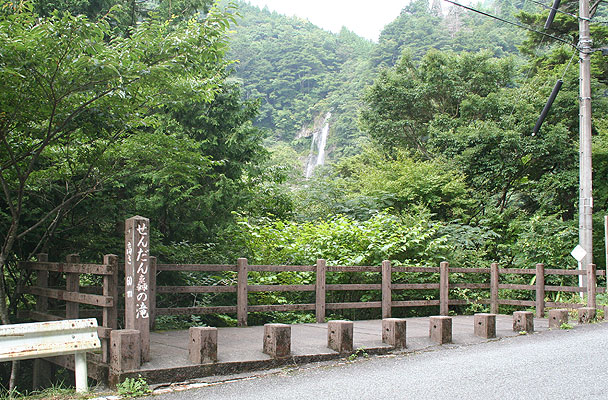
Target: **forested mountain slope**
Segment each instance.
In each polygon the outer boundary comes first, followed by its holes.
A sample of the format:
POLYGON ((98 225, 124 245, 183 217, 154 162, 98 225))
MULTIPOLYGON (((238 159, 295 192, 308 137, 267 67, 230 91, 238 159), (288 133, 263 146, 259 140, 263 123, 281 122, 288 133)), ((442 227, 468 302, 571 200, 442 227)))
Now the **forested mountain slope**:
MULTIPOLYGON (((517 47, 525 37, 524 31, 498 20, 457 7, 440 0, 419 0, 415 0, 404 7, 400 15, 392 22, 386 25, 373 52, 372 59, 374 66, 393 66, 404 51, 408 51, 418 59, 432 49, 444 51, 467 52, 488 51, 495 57, 502 57, 519 53, 517 47)), ((507 0, 488 2, 488 7, 474 6, 488 13, 513 21, 515 13, 525 5, 507 0)))
MULTIPOLYGON (((327 146, 331 159, 335 160, 361 152, 360 144, 366 136, 358 125, 358 113, 364 88, 372 83, 379 69, 394 65, 403 52, 409 52, 418 59, 431 49, 461 51, 489 50, 492 55, 500 57, 518 52, 516 47, 523 39, 523 33, 492 19, 465 12, 457 6, 441 11, 441 3, 418 0, 409 4, 395 20, 386 26, 377 43, 371 42, 344 28, 338 35, 324 30, 303 19, 285 16, 241 2, 237 3, 241 13, 231 41, 230 57, 239 61, 233 65, 235 76, 241 83, 246 100, 260 100, 260 111, 256 124, 268 130, 273 144, 277 140, 288 143, 297 151, 303 162, 309 151, 314 131, 320 131, 326 114, 331 111, 329 136, 327 146)), ((502 1, 493 8, 505 15, 516 10, 510 2, 502 1)))
MULTIPOLYGON (((366 220, 384 209, 392 215, 410 216, 421 212, 440 224, 452 249, 474 252, 460 261, 467 264, 478 258, 504 260, 510 265, 523 266, 531 259, 542 259, 551 264, 567 265, 569 251, 576 245, 578 117, 578 73, 576 65, 577 22, 575 1, 564 1, 547 35, 542 33, 549 6, 527 1, 495 0, 473 6, 495 18, 437 1, 417 0, 409 3, 383 31, 377 43, 364 41, 349 33, 349 46, 344 45, 345 31, 337 35, 318 30, 304 21, 291 19, 246 5, 240 6, 245 22, 233 38, 232 57, 242 61, 235 71, 250 99, 258 94, 264 111, 258 123, 272 130, 272 137, 291 145, 296 151, 283 144, 272 151, 280 166, 295 158, 305 159, 311 139, 302 138, 299 133, 330 110, 337 121, 342 115, 339 107, 349 103, 347 123, 340 131, 333 125, 329 133, 331 165, 299 186, 292 183, 296 219, 308 221, 345 215, 357 221, 366 220), (530 134, 556 80, 563 79, 563 87, 538 135, 530 134), (293 63, 287 86, 273 76, 286 73, 273 65, 299 59, 304 50, 306 65, 317 65, 316 75, 293 63), (298 91, 312 77, 318 78, 313 87, 298 91), (274 47, 274 58, 266 59, 264 49, 274 47), (314 52, 321 49, 334 50, 333 56, 314 52), (316 45, 297 37, 305 33, 316 45), (501 19, 522 25, 524 29, 497 20, 501 19), (276 31, 255 36, 262 28, 276 31), (242 51, 256 45, 261 51, 242 51), (250 70, 250 64, 267 66, 250 70), (295 92, 296 98, 284 97, 295 92)), ((594 176, 605 176, 607 149, 604 116, 607 62, 596 52, 592 58, 594 105, 594 176)), ((597 211, 607 207, 608 192, 600 179, 594 183, 597 211)), ((605 24, 592 24, 593 45, 602 46, 608 36, 605 24)), ((282 231, 262 221, 261 226, 275 234, 282 231)), ((446 258, 460 257, 450 250, 446 258)), ((392 247, 384 256, 391 258, 392 247)), ((596 257, 602 253, 596 246, 596 257)))
MULTIPOLYGON (((234 66, 236 76, 242 84, 245 96, 249 99, 261 99, 260 114, 256 124, 269 130, 273 138, 297 144, 299 138, 311 136, 316 120, 332 111, 332 144, 339 147, 341 153, 349 153, 348 148, 359 134, 356 123, 358 95, 364 87, 372 82, 372 76, 368 61, 373 44, 345 29, 337 35, 323 30, 304 20, 293 17, 287 17, 240 2, 240 17, 231 42, 231 57, 239 61, 234 66)), ((305 140, 304 147, 309 147, 305 140)))

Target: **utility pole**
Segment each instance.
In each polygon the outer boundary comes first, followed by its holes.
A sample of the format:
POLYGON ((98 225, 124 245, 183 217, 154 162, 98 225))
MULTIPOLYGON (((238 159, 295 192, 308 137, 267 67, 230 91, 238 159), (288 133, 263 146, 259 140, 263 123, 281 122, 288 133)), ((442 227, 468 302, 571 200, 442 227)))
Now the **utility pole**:
MULTIPOLYGON (((592 49, 592 41, 590 35, 590 13, 589 0, 579 0, 579 55, 580 61, 579 104, 580 110, 579 119, 580 151, 579 212, 579 243, 587 253, 578 267, 586 270, 587 266, 593 262, 592 255, 592 216, 593 208, 592 185, 592 155, 591 94, 590 71, 590 61, 592 49)), ((580 286, 586 286, 586 274, 579 275, 579 282, 580 286)))

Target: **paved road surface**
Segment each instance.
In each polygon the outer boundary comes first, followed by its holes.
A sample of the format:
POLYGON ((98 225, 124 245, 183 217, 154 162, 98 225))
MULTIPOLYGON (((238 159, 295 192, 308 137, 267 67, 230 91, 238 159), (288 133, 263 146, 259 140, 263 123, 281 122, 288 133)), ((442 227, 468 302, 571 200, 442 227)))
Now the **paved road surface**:
POLYGON ((570 331, 559 330, 460 347, 449 347, 427 352, 376 357, 350 363, 346 362, 308 366, 244 380, 240 380, 179 392, 175 392, 154 396, 153 400, 228 399, 316 399, 434 399, 608 399, 608 322, 577 327, 570 331))

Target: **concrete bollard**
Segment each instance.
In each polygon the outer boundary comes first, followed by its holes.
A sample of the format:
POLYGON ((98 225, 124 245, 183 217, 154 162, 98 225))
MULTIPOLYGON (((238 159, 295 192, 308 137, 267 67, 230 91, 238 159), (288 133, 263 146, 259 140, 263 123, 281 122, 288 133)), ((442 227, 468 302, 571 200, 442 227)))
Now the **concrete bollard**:
POLYGON ((482 313, 478 313, 474 315, 474 334, 477 336, 488 339, 489 338, 496 338, 496 314, 482 313))
POLYGON ((217 351, 218 330, 214 327, 191 327, 189 330, 190 343, 189 341, 189 358, 192 363, 197 364, 202 364, 208 362, 215 362, 218 360, 217 351))
POLYGON ((397 318, 386 318, 382 320, 382 342, 390 345, 395 348, 406 348, 406 320, 397 318))
POLYGON ((534 332, 534 324, 533 313, 528 311, 517 311, 513 313, 513 331, 519 332, 524 331, 529 333, 534 332))
POLYGON ((291 326, 286 324, 265 324, 264 329, 263 352, 274 358, 283 358, 288 357, 291 353, 291 326))
POLYGON ((592 307, 583 307, 578 309, 578 317, 579 323, 588 323, 595 319, 596 315, 596 309, 592 307))
POLYGON ((340 353, 351 353, 353 350, 353 322, 342 320, 334 320, 328 322, 328 347, 331 349, 340 353))
POLYGON ((452 343, 452 318, 447 316, 430 316, 429 335, 431 340, 440 344, 452 343))
POLYGON ((130 371, 138 369, 141 365, 141 336, 139 330, 112 330, 110 334, 110 367, 113 371, 120 372, 130 371))
POLYGON ((549 311, 549 329, 555 329, 553 328, 559 329, 563 324, 568 323, 569 317, 567 309, 553 309, 549 311))

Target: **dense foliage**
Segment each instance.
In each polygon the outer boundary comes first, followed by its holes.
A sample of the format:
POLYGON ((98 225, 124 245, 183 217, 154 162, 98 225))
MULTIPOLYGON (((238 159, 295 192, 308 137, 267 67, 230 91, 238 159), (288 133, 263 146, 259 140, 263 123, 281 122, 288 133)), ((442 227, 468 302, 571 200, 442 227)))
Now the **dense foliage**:
MULTIPOLYGON (((571 46, 525 31, 452 8, 444 15, 435 2, 417 1, 407 6, 396 20, 385 28, 369 59, 375 81, 362 94, 363 104, 360 108, 359 127, 370 141, 360 141, 359 154, 336 160, 305 183, 290 179, 296 207, 293 219, 247 219, 248 231, 255 232, 247 242, 249 254, 261 263, 303 261, 298 249, 323 249, 321 243, 309 244, 302 236, 314 226, 324 227, 316 234, 338 250, 343 242, 352 243, 353 254, 346 259, 352 262, 373 262, 365 255, 358 258, 357 245, 348 234, 338 241, 323 235, 333 231, 336 222, 352 221, 340 232, 359 232, 353 236, 364 238, 357 224, 375 221, 381 216, 420 215, 419 209, 429 210, 428 221, 439 224, 442 238, 450 243, 465 243, 475 250, 469 253, 458 251, 436 252, 457 265, 486 266, 497 260, 504 266, 528 268, 540 261, 553 268, 574 268, 577 264, 568 254, 577 243, 578 185, 578 72, 572 57, 576 57, 571 46), (557 78, 563 79, 564 85, 539 134, 532 136, 532 129, 557 78), (284 241, 289 232, 298 233, 298 238, 284 241)), ((529 25, 540 31, 548 12, 543 8, 508 2, 496 2, 484 10, 505 19, 529 25)), ((605 112, 607 105, 602 95, 594 98, 594 176, 605 175, 605 112)), ((605 61, 597 54, 593 55, 593 92, 604 93, 605 61)), ((561 14, 553 28, 574 45, 576 24, 561 14)), ((295 166, 286 156, 296 157, 282 146, 272 150, 272 162, 293 172, 295 166)), ((605 182, 595 179, 596 215, 605 211, 605 182)), ((597 216, 595 256, 598 265, 603 263, 602 229, 597 216)), ((594 40, 602 44, 606 34, 600 24, 593 29, 594 40)), ((394 255, 395 259, 408 265, 417 265, 405 255, 394 255)))
POLYGON ((155 221, 154 253, 162 257, 176 256, 191 243, 211 250, 217 259, 222 253, 220 240, 234 224, 232 210, 256 210, 257 187, 283 177, 267 177, 259 167, 268 153, 262 148, 263 132, 251 124, 257 113, 257 101, 242 101, 240 87, 226 75, 229 63, 224 57, 227 41, 226 31, 234 20, 232 8, 204 8, 206 15, 164 20, 162 6, 148 17, 147 10, 137 10, 136 25, 120 19, 126 9, 119 3, 79 3, 80 10, 71 10, 75 3, 55 4, 43 2, 3 3, 1 27, 2 80, 1 169, 3 242, 1 264, 4 278, 0 297, 3 323, 13 319, 23 297, 15 288, 29 280, 29 274, 16 268, 18 261, 29 259, 39 252, 48 252, 53 260, 78 251, 85 260, 99 261, 104 253, 121 254, 124 219, 139 213, 155 221), (90 16, 70 14, 64 11, 83 12, 90 16), (50 13, 45 7, 61 8, 50 13))
MULTIPOLYGON (((470 12, 458 7, 450 7, 447 11, 442 8, 442 1, 415 0, 406 5, 398 17, 384 28, 372 56, 373 64, 381 66, 390 67, 395 65, 405 50, 411 52, 415 59, 419 59, 432 49, 444 51, 465 52, 485 51, 496 57, 502 57, 517 54, 517 47, 521 42, 524 36, 523 32, 491 18, 470 12)), ((494 2, 487 8, 481 10, 501 17, 512 18, 515 10, 521 6, 509 0, 499 0, 494 2)))

